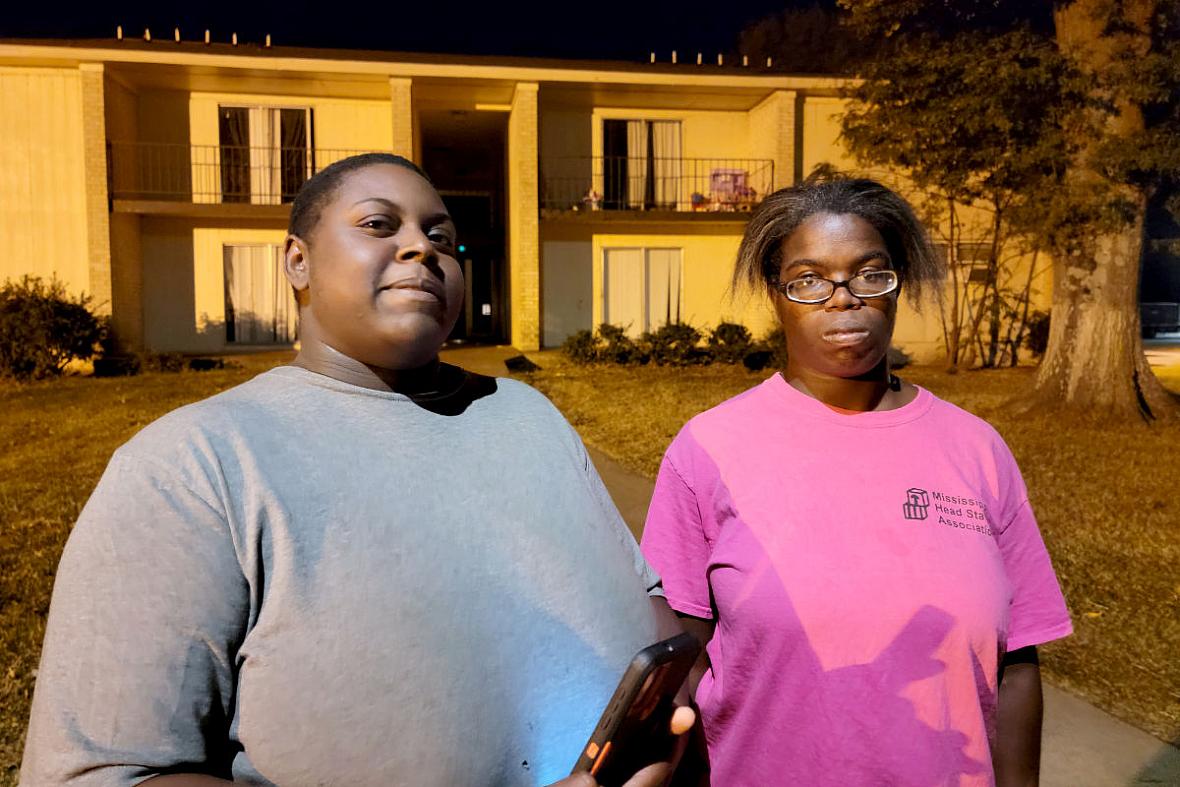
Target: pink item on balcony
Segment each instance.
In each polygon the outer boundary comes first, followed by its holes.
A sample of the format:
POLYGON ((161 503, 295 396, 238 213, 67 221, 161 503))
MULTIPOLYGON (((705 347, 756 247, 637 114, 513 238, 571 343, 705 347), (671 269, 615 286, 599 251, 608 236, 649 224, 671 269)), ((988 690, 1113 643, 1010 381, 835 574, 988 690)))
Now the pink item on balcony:
POLYGON ((748 171, 744 169, 728 168, 711 169, 710 178, 710 188, 713 210, 750 210, 756 196, 756 191, 748 185, 748 171))

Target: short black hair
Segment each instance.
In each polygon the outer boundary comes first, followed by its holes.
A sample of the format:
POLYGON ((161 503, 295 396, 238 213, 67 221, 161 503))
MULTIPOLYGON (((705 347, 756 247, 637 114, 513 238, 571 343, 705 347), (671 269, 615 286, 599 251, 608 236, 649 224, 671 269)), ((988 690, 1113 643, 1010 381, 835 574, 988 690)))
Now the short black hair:
POLYGON ((936 296, 940 295, 945 266, 931 244, 927 231, 905 199, 877 181, 837 174, 824 174, 772 193, 753 212, 740 244, 732 282, 734 292, 743 286, 769 289, 777 279, 781 264, 781 248, 784 241, 809 217, 822 213, 855 215, 872 225, 883 238, 894 267, 913 304, 917 305, 925 288, 934 287, 936 296))
POLYGON ((329 201, 347 174, 371 166, 385 164, 403 167, 416 173, 430 183, 430 179, 422 169, 408 159, 391 153, 363 153, 336 161, 314 175, 301 186, 294 199, 290 213, 288 233, 299 237, 310 243, 310 235, 320 220, 324 205, 329 201))

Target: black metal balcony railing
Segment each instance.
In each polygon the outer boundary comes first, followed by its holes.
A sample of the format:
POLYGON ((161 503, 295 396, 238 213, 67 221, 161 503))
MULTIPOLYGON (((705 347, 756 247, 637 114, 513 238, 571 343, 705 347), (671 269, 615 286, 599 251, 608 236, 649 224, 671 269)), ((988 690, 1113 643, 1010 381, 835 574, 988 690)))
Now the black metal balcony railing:
POLYGON ((623 157, 599 156, 542 159, 542 209, 562 211, 624 210, 631 211, 727 212, 751 210, 774 186, 773 160, 745 159, 623 157))
POLYGON ((333 162, 352 155, 370 151, 297 147, 293 148, 125 142, 110 142, 108 148, 109 191, 112 199, 212 203, 281 204, 290 202, 304 181, 333 162))
MULTIPOLYGON (((544 210, 581 210, 713 212, 751 210, 773 187, 773 161, 758 159, 599 157, 546 158, 542 161, 540 205, 544 210)), ((270 147, 128 142, 110 142, 108 147, 109 193, 113 199, 274 205, 291 202, 302 183, 331 163, 366 150, 270 147)))

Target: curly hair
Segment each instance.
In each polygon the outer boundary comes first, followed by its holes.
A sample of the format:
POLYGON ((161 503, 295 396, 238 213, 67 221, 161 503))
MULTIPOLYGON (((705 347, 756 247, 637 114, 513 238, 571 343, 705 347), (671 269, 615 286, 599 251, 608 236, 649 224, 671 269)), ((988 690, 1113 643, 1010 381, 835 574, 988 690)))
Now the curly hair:
POLYGON ((872 225, 882 237, 899 279, 915 307, 928 287, 940 294, 945 266, 931 244, 927 232, 906 200, 890 189, 874 180, 837 175, 823 175, 774 192, 767 197, 752 214, 740 244, 732 281, 733 291, 745 287, 768 290, 779 274, 782 243, 809 217, 822 213, 855 215, 872 225))

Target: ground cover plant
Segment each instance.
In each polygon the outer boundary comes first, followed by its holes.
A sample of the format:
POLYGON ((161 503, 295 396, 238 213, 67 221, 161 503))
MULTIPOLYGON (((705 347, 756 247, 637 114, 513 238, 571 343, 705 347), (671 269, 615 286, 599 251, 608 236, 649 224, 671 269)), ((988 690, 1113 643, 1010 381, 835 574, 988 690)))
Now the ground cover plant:
MULTIPOLYGON (((908 367, 901 375, 993 423, 1010 445, 1024 473, 1034 507, 1073 616, 1076 634, 1042 649, 1042 667, 1048 679, 1167 741, 1180 741, 1180 659, 1180 588, 1175 567, 1180 564, 1180 499, 1163 469, 1180 467, 1180 425, 1144 427, 1138 420, 1120 425, 1089 424, 1052 415, 1016 416, 1008 403, 1017 392, 1030 388, 1035 370, 1029 367, 949 374, 935 367, 908 367)), ((633 367, 573 365, 555 351, 533 356, 543 369, 528 378, 554 401, 588 442, 637 473, 654 478, 664 449, 690 416, 762 381, 770 372, 749 372, 743 366, 633 367)), ((1161 369, 1160 379, 1180 394, 1180 367, 1161 369)))
MULTIPOLYGON (((1180 736, 1180 664, 1173 656, 1180 648, 1180 587, 1174 572, 1180 556, 1180 505, 1160 471, 1180 465, 1180 427, 1147 429, 1132 423, 1120 429, 1050 419, 1022 420, 1008 414, 1003 403, 1032 377, 1029 368, 951 375, 930 368, 909 367, 904 376, 991 420, 1010 443, 1025 473, 1039 518, 1075 618, 1076 636, 1044 650, 1044 669, 1053 680, 1168 741, 1180 736)), ((228 368, 101 379, 74 377, 26 384, 0 383, 0 666, 0 786, 15 785, 54 572, 68 532, 114 449, 155 418, 183 404, 212 395, 290 357, 278 354, 235 359, 228 368)), ((741 365, 624 367, 611 365, 576 366, 557 351, 531 355, 543 368, 526 378, 550 395, 587 441, 639 473, 652 477, 666 445, 689 416, 761 381, 769 372, 750 373, 741 365)), ((1159 375, 1173 390, 1180 391, 1180 366, 1159 375)))

